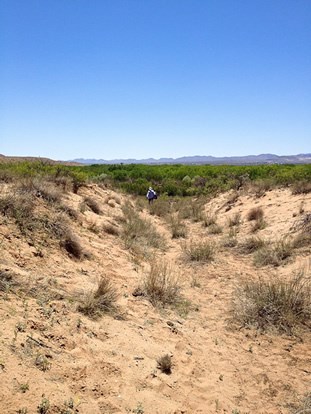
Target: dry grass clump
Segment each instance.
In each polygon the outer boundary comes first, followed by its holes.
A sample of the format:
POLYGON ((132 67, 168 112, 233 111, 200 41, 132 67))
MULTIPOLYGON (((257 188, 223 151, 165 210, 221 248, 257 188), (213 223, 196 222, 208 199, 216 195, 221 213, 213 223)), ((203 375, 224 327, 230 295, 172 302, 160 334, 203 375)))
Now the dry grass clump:
POLYGON ((208 228, 208 233, 212 235, 221 234, 223 231, 223 229, 219 224, 215 223, 216 224, 211 224, 208 228))
POLYGON ((159 198, 149 206, 149 212, 152 216, 153 215, 160 217, 165 217, 170 214, 172 208, 171 207, 171 201, 165 198, 159 198))
POLYGON ((102 214, 102 210, 101 210, 100 206, 97 201, 90 197, 85 197, 84 200, 84 202, 94 213, 99 215, 102 214))
POLYGON ((299 248, 306 247, 311 245, 311 233, 309 232, 300 232, 299 235, 298 233, 292 242, 293 249, 294 248, 299 248))
POLYGON ((253 237, 255 236, 251 237, 250 237, 244 240, 239 247, 239 252, 243 254, 249 254, 253 253, 258 250, 263 248, 265 246, 266 242, 262 239, 258 237, 253 237))
POLYGON ((206 262, 204 263, 210 262, 214 259, 215 251, 215 245, 212 243, 208 241, 196 241, 196 242, 191 240, 188 244, 184 244, 183 247, 183 252, 186 259, 186 260, 194 262, 206 262))
POLYGON ((306 180, 301 180, 303 181, 298 181, 293 184, 292 190, 292 194, 295 195, 303 194, 307 194, 311 192, 311 182, 306 180))
POLYGON ((118 236, 120 235, 120 231, 118 227, 115 225, 111 223, 107 223, 103 225, 103 231, 108 234, 118 236))
POLYGON ((37 197, 42 198, 47 201, 53 203, 60 203, 63 193, 57 185, 50 181, 44 178, 34 177, 35 178, 30 178, 22 180, 18 185, 18 190, 21 192, 31 193, 33 195, 37 197))
POLYGON ((77 220, 79 218, 79 214, 78 211, 73 208, 70 207, 64 204, 62 204, 59 206, 59 210, 63 212, 70 218, 73 220, 77 220))
POLYGON ((80 260, 87 256, 87 255, 83 247, 82 247, 80 239, 70 231, 67 231, 67 232, 64 237, 61 241, 61 247, 65 249, 70 256, 76 258, 80 260))
POLYGON ((235 247, 238 243, 236 236, 233 236, 229 235, 223 239, 222 242, 222 246, 227 248, 231 248, 235 247))
POLYGON ((294 408, 292 412, 291 410, 291 414, 306 414, 311 413, 311 392, 308 392, 300 399, 299 404, 292 404, 290 405, 295 407, 294 408))
POLYGON ((179 212, 181 218, 184 219, 189 219, 194 222, 198 222, 203 220, 204 216, 203 212, 204 206, 204 199, 181 199, 175 206, 175 210, 179 212))
POLYGON ((255 221, 263 220, 264 214, 264 212, 262 208, 260 207, 254 207, 248 212, 247 216, 247 220, 250 221, 257 220, 255 221))
POLYGON ((163 261, 153 261, 150 266, 150 270, 147 274, 145 278, 143 283, 142 290, 144 294, 154 306, 159 305, 163 306, 176 304, 180 299, 180 293, 181 287, 180 283, 179 276, 174 270, 171 265, 163 261))
POLYGON ((271 190, 273 186, 273 184, 271 180, 267 179, 263 180, 261 180, 253 181, 251 184, 251 190, 255 195, 258 198, 263 197, 267 191, 271 190))
POLYGON ((295 274, 287 281, 276 278, 267 281, 261 280, 243 282, 236 290, 233 306, 233 311, 235 319, 243 326, 250 327, 254 327, 262 330, 266 330, 272 328, 281 333, 292 334, 296 328, 301 327, 311 328, 311 280, 310 275, 306 275, 306 272, 302 270, 295 274))
POLYGON ((181 219, 179 215, 171 215, 168 220, 172 235, 173 240, 174 239, 179 238, 186 238, 187 236, 187 229, 185 224, 181 219))
POLYGON ((0 292, 8 292, 15 283, 13 276, 14 276, 11 272, 4 270, 0 270, 0 292))
POLYGON ((89 293, 79 305, 77 310, 90 317, 95 318, 101 316, 102 314, 109 313, 113 312, 116 308, 116 303, 118 295, 116 289, 111 280, 108 276, 102 276, 98 283, 97 289, 94 291, 89 293))
POLYGON ((204 227, 208 227, 212 225, 216 224, 217 220, 217 216, 210 213, 203 215, 203 225, 204 227))
POLYGON ((263 219, 259 219, 254 221, 252 226, 250 230, 252 234, 253 233, 257 233, 256 232, 265 228, 267 224, 266 223, 263 219))
POLYGON ((123 224, 123 231, 122 236, 125 242, 126 247, 130 249, 134 247, 134 249, 138 247, 143 247, 164 248, 165 243, 162 237, 156 230, 151 221, 141 218, 137 212, 130 207, 124 207, 123 212, 126 220, 123 224))
POLYGON ((230 227, 239 226, 241 223, 241 213, 238 212, 236 213, 231 217, 229 217, 228 222, 228 226, 230 227))
POLYGON ((259 267, 264 266, 271 265, 276 267, 279 266, 287 259, 292 255, 293 248, 292 243, 284 240, 279 240, 274 245, 270 246, 265 245, 260 249, 255 252, 254 257, 254 264, 259 267))
POLYGON ((34 204, 33 198, 30 194, 22 193, 17 190, 13 193, 7 194, 0 196, 0 212, 3 216, 13 218, 20 230, 24 235, 28 231, 32 231, 35 225, 34 204))
POLYGON ((172 360, 170 355, 169 354, 165 354, 157 359, 157 368, 161 370, 161 372, 162 372, 168 375, 171 374, 172 368, 172 360))

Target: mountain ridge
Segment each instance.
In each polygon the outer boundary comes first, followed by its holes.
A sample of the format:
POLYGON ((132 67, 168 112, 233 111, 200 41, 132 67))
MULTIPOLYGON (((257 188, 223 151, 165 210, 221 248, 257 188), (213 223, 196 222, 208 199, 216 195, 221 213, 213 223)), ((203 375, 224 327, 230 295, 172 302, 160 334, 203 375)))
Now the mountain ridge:
POLYGON ((210 155, 206 156, 194 155, 196 156, 186 156, 175 158, 161 158, 157 159, 153 158, 141 159, 135 159, 131 158, 127 159, 115 159, 111 160, 99 159, 88 159, 80 158, 69 161, 87 165, 92 164, 213 164, 217 165, 222 164, 236 165, 267 164, 300 164, 311 163, 311 153, 292 155, 280 155, 266 153, 266 154, 225 157, 215 157, 210 155))

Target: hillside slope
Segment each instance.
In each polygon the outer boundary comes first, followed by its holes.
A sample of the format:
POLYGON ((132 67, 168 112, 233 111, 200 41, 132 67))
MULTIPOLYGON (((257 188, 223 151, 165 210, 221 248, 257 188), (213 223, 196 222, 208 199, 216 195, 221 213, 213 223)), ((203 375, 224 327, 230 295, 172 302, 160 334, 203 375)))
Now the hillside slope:
POLYGON ((210 200, 191 202, 201 206, 204 216, 185 215, 182 221, 187 230, 187 238, 172 238, 168 219, 156 214, 162 201, 150 208, 144 200, 136 200, 108 189, 93 185, 81 187, 76 195, 69 191, 49 197, 41 190, 21 192, 11 184, 1 184, 0 219, 0 318, 2 327, 0 337, 0 413, 73 413, 88 414, 119 413, 174 414, 188 413, 292 413, 299 406, 301 397, 310 390, 311 367, 310 326, 301 327, 293 332, 264 331, 242 325, 232 320, 232 305, 237 289, 244 281, 279 277, 285 280, 301 269, 309 273, 310 245, 304 243, 278 264, 263 266, 254 265, 253 255, 243 253, 240 247, 252 235, 268 240, 270 245, 278 239, 294 240, 311 210, 311 194, 292 195, 289 189, 279 189, 268 192, 260 198, 249 192, 227 193, 210 200), (137 288, 150 272, 150 263, 163 260, 181 280, 183 300, 176 306, 163 308, 152 304, 137 288), (116 308, 96 318, 79 311, 97 288, 100 277, 107 277, 117 290, 116 308), (136 245, 138 238, 124 236, 130 207, 144 220, 150 221, 163 240, 157 249, 146 242, 136 245), (211 262, 193 262, 185 260, 185 253, 190 244, 204 240, 213 244, 215 252, 211 262), (262 209, 265 217, 254 234, 254 220, 249 219, 249 211, 255 207, 262 209), (172 371, 169 376, 158 367, 157 359, 166 354, 172 359, 172 371), (32 196, 31 214, 14 213, 18 197, 26 197, 21 205, 25 207, 32 196), (81 250, 71 249, 67 240, 76 240, 81 250), (211 217, 218 222, 218 231, 206 220, 211 217))

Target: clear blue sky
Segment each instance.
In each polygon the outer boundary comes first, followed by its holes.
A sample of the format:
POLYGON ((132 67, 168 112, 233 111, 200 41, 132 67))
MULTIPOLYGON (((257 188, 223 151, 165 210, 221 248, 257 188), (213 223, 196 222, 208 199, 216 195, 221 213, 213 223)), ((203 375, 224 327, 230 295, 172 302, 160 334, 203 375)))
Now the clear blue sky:
POLYGON ((114 158, 177 157, 185 155, 207 155, 222 156, 255 154, 271 152, 281 155, 311 152, 311 0, 0 0, 0 153, 7 155, 32 155, 64 160, 78 158, 114 158))

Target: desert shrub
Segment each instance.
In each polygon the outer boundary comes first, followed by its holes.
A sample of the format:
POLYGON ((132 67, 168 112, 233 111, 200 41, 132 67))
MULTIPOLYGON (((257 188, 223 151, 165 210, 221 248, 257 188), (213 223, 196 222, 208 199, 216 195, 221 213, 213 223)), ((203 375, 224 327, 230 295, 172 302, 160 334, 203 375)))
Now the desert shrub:
POLYGON ((85 296, 81 302, 78 307, 78 311, 90 317, 95 318, 100 316, 103 314, 113 312, 116 308, 116 303, 118 295, 115 287, 111 279, 107 276, 104 276, 99 280, 98 285, 96 290, 91 292, 85 296))
POLYGON ((40 197, 49 202, 53 203, 60 202, 62 195, 62 191, 52 182, 46 179, 38 177, 34 177, 32 178, 24 179, 19 183, 18 188, 19 191, 22 192, 30 193, 36 197, 40 197))
POLYGON ((13 273, 10 272, 5 270, 0 270, 0 291, 6 292, 15 284, 14 277, 13 273))
POLYGON ((255 252, 254 257, 254 264, 259 267, 260 266, 265 266, 270 265, 275 266, 279 266, 287 259, 292 255, 293 246, 290 242, 283 240, 279 240, 274 245, 270 246, 265 245, 265 246, 255 252))
POLYGON ((41 402, 38 406, 37 409, 37 413, 40 414, 47 414, 49 412, 50 404, 49 400, 47 398, 43 397, 41 402))
POLYGON ((82 247, 80 239, 75 235, 69 231, 68 231, 61 242, 61 247, 65 249, 68 253, 71 256, 80 260, 81 259, 86 256, 85 250, 82 247))
POLYGON ((301 231, 303 232, 298 233, 292 242, 292 247, 295 248, 299 248, 306 247, 311 245, 311 233, 306 231, 307 232, 301 231))
POLYGON ((191 240, 188 244, 184 244, 183 247, 183 252, 186 259, 186 260, 190 261, 199 262, 209 262, 213 260, 214 258, 215 252, 215 248, 214 244, 204 240, 202 241, 196 241, 196 242, 191 240))
POLYGON ((291 406, 294 406, 294 410, 289 413, 292 414, 307 414, 311 412, 311 392, 308 392, 301 398, 298 404, 291 404, 291 406))
POLYGON ((227 202, 228 205, 232 205, 235 204, 239 197, 239 193, 237 191, 233 191, 229 196, 227 202))
POLYGON ((262 208, 260 207, 254 207, 248 212, 247 216, 247 220, 250 221, 254 220, 259 221, 257 220, 262 220, 264 216, 264 212, 262 208))
POLYGON ((100 206, 97 201, 90 197, 85 197, 84 199, 84 203, 96 214, 100 215, 102 212, 100 206))
POLYGON ((272 327, 279 332, 293 333, 293 330, 299 326, 304 326, 310 328, 311 306, 311 280, 310 275, 306 275, 306 271, 299 271, 291 277, 288 281, 275 278, 267 281, 261 280, 256 280, 246 281, 240 284, 235 293, 233 308, 234 318, 243 326, 252 326, 259 329, 266 330, 272 327))
POLYGON ((301 180, 303 181, 298 181, 293 184, 292 190, 292 194, 295 195, 302 194, 306 194, 311 192, 311 182, 307 180, 301 180))
POLYGON ((255 220, 252 225, 250 231, 252 233, 256 233, 256 232, 265 228, 267 224, 263 219, 257 219, 259 220, 255 220))
POLYGON ((175 208, 179 211, 180 217, 183 219, 190 219, 194 222, 197 222, 203 220, 204 216, 203 212, 204 204, 204 200, 202 199, 193 199, 191 200, 187 199, 185 200, 180 200, 178 204, 177 204, 175 208))
POLYGON ((157 359, 157 368, 161 370, 161 372, 162 372, 168 375, 169 374, 171 374, 172 368, 172 359, 170 355, 169 354, 165 354, 157 359))
POLYGON ((181 219, 179 215, 171 215, 168 221, 171 231, 173 240, 175 238, 185 238, 187 235, 187 229, 185 224, 181 219))
POLYGON ((176 304, 180 298, 180 293, 181 287, 179 277, 174 270, 171 265, 163 261, 156 261, 152 262, 151 261, 150 270, 146 275, 143 284, 142 290, 146 296, 153 305, 159 305, 159 304, 163 306, 176 304))
POLYGON ((237 238, 234 236, 232 236, 228 235, 227 237, 222 240, 222 246, 225 247, 231 248, 235 247, 238 243, 237 238))
POLYGON ((35 364, 39 370, 40 369, 42 371, 46 371, 50 369, 51 368, 51 364, 46 355, 39 353, 38 353, 35 360, 35 364))
POLYGON ((115 225, 110 223, 107 223, 103 225, 103 231, 108 234, 113 235, 119 236, 120 232, 119 228, 115 225))
POLYGON ((204 215, 203 216, 203 225, 204 227, 208 227, 212 225, 216 224, 217 220, 217 216, 209 213, 204 215))
POLYGON ((23 193, 16 191, 13 193, 4 195, 0 197, 0 212, 3 216, 10 217, 14 219, 16 224, 19 228, 22 233, 33 230, 35 225, 34 205, 34 201, 31 194, 23 193))
POLYGON ((126 248, 131 248, 136 245, 136 247, 139 245, 146 247, 160 248, 164 247, 164 241, 162 237, 156 230, 153 225, 151 221, 142 218, 130 207, 124 207, 123 212, 126 220, 123 224, 123 231, 122 236, 125 242, 126 248))
POLYGON ((263 179, 261 180, 257 180, 252 182, 251 185, 251 190, 255 195, 257 198, 264 196, 266 192, 272 188, 273 186, 273 181, 268 179, 263 179))
POLYGON ((73 208, 70 207, 64 204, 62 204, 59 206, 59 210, 63 212, 71 218, 71 219, 76 220, 78 219, 79 215, 78 211, 73 208))
POLYGON ((215 223, 216 224, 211 224, 208 228, 208 233, 212 235, 221 234, 223 230, 221 226, 219 224, 215 223))
POLYGON ((231 217, 228 219, 228 226, 230 227, 239 226, 241 223, 241 213, 237 212, 239 213, 236 213, 231 217))
POLYGON ((165 217, 170 213, 171 209, 171 204, 169 199, 167 198, 158 198, 155 203, 150 204, 149 211, 149 212, 151 215, 155 215, 159 217, 165 217))
POLYGON ((258 250, 264 247, 266 243, 264 240, 258 237, 249 237, 242 242, 239 247, 239 252, 243 254, 249 254, 253 253, 258 250))

